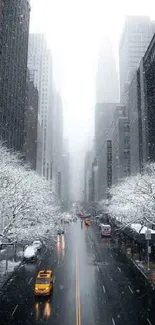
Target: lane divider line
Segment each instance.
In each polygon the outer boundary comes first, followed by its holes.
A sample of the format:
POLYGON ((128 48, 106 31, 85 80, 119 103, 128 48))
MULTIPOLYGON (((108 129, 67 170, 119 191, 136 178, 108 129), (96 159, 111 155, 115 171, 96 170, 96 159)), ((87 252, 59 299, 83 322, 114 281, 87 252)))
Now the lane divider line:
POLYGON ((113 318, 112 317, 112 321, 113 325, 115 325, 115 322, 113 318))
POLYGON ((128 287, 129 289, 132 294, 133 294, 133 291, 129 285, 128 287))
POLYGON ((119 266, 117 266, 117 268, 119 271, 120 273, 121 271, 121 270, 119 266))
POLYGON ((81 313, 80 298, 80 285, 79 272, 78 257, 76 253, 76 325, 81 325, 81 313))
POLYGON ((18 306, 17 304, 13 311, 11 315, 13 318, 13 316, 15 313, 18 307, 18 306))
POLYGON ((147 317, 147 321, 149 325, 153 325, 152 324, 148 318, 147 317))
POLYGON ((81 325, 81 312, 80 299, 80 287, 79 274, 79 268, 78 270, 78 303, 79 317, 79 325, 81 325))
POLYGON ((103 284, 102 288, 104 292, 105 294, 106 292, 106 291, 104 286, 103 284))
POLYGON ((28 283, 29 284, 30 284, 33 278, 34 277, 31 277, 28 283))

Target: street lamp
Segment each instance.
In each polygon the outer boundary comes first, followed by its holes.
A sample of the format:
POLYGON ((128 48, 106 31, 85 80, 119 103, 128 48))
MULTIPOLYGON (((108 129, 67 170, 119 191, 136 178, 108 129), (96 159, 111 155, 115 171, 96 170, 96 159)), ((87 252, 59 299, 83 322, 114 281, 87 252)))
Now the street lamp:
POLYGON ((149 255, 151 252, 151 246, 149 246, 149 240, 151 240, 151 231, 148 227, 148 226, 147 224, 147 229, 145 233, 145 238, 147 241, 147 261, 148 267, 147 265, 147 270, 150 271, 150 259, 149 255))

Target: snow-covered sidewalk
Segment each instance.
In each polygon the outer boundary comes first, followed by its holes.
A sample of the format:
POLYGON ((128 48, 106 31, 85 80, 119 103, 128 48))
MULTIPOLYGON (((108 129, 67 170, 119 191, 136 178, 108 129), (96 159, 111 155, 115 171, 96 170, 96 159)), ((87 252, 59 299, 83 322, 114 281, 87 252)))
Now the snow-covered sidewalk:
POLYGON ((23 257, 22 247, 21 246, 17 246, 16 251, 16 253, 11 245, 8 248, 8 252, 6 252, 6 249, 4 249, 0 250, 0 288, 4 285, 7 280, 8 280, 19 265, 21 264, 23 257), (8 255, 8 259, 6 259, 7 255, 8 255))

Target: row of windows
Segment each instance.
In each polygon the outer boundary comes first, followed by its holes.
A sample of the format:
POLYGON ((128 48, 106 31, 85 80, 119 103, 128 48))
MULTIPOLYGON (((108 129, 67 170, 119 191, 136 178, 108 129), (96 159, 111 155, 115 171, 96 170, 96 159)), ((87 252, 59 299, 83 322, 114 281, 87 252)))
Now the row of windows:
POLYGON ((43 93, 42 96, 42 98, 47 99, 48 98, 48 94, 47 93, 43 93))
POLYGON ((48 102, 48 100, 42 100, 41 103, 42 106, 45 105, 47 106, 48 102))
POLYGON ((107 152, 108 154, 112 153, 112 148, 107 148, 107 152))
POLYGON ((130 138, 128 137, 127 136, 124 140, 124 144, 126 145, 130 144, 130 138))
POLYGON ((112 160, 112 154, 108 154, 107 156, 107 160, 110 161, 112 160))
POLYGON ((131 172, 130 170, 126 171, 125 169, 124 174, 125 177, 130 176, 131 172))
POLYGON ((130 158, 130 153, 128 153, 124 152, 123 156, 125 157, 123 158, 130 158))
POLYGON ((126 167, 130 167, 131 165, 130 158, 128 156, 128 160, 126 160, 124 161, 124 165, 126 165, 126 167))
POLYGON ((145 26, 145 23, 143 26, 140 22, 138 25, 137 21, 134 25, 132 21, 132 26, 130 26, 130 34, 132 34, 132 38, 135 34, 136 35, 139 33, 143 35, 147 35, 149 33, 150 29, 148 27, 148 22, 145 26))
POLYGON ((110 177, 112 174, 112 168, 108 169, 107 175, 110 177))

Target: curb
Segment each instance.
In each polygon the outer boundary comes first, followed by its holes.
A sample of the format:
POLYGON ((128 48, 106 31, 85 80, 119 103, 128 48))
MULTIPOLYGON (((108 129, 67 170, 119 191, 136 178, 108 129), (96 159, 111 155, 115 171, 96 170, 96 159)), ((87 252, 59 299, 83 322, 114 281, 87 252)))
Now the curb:
POLYGON ((3 288, 5 287, 10 280, 14 275, 18 269, 19 269, 23 262, 23 259, 19 264, 19 265, 15 267, 14 271, 9 275, 8 276, 6 279, 6 281, 5 279, 3 283, 2 281, 2 284, 0 286, 0 292, 2 293, 3 288))

